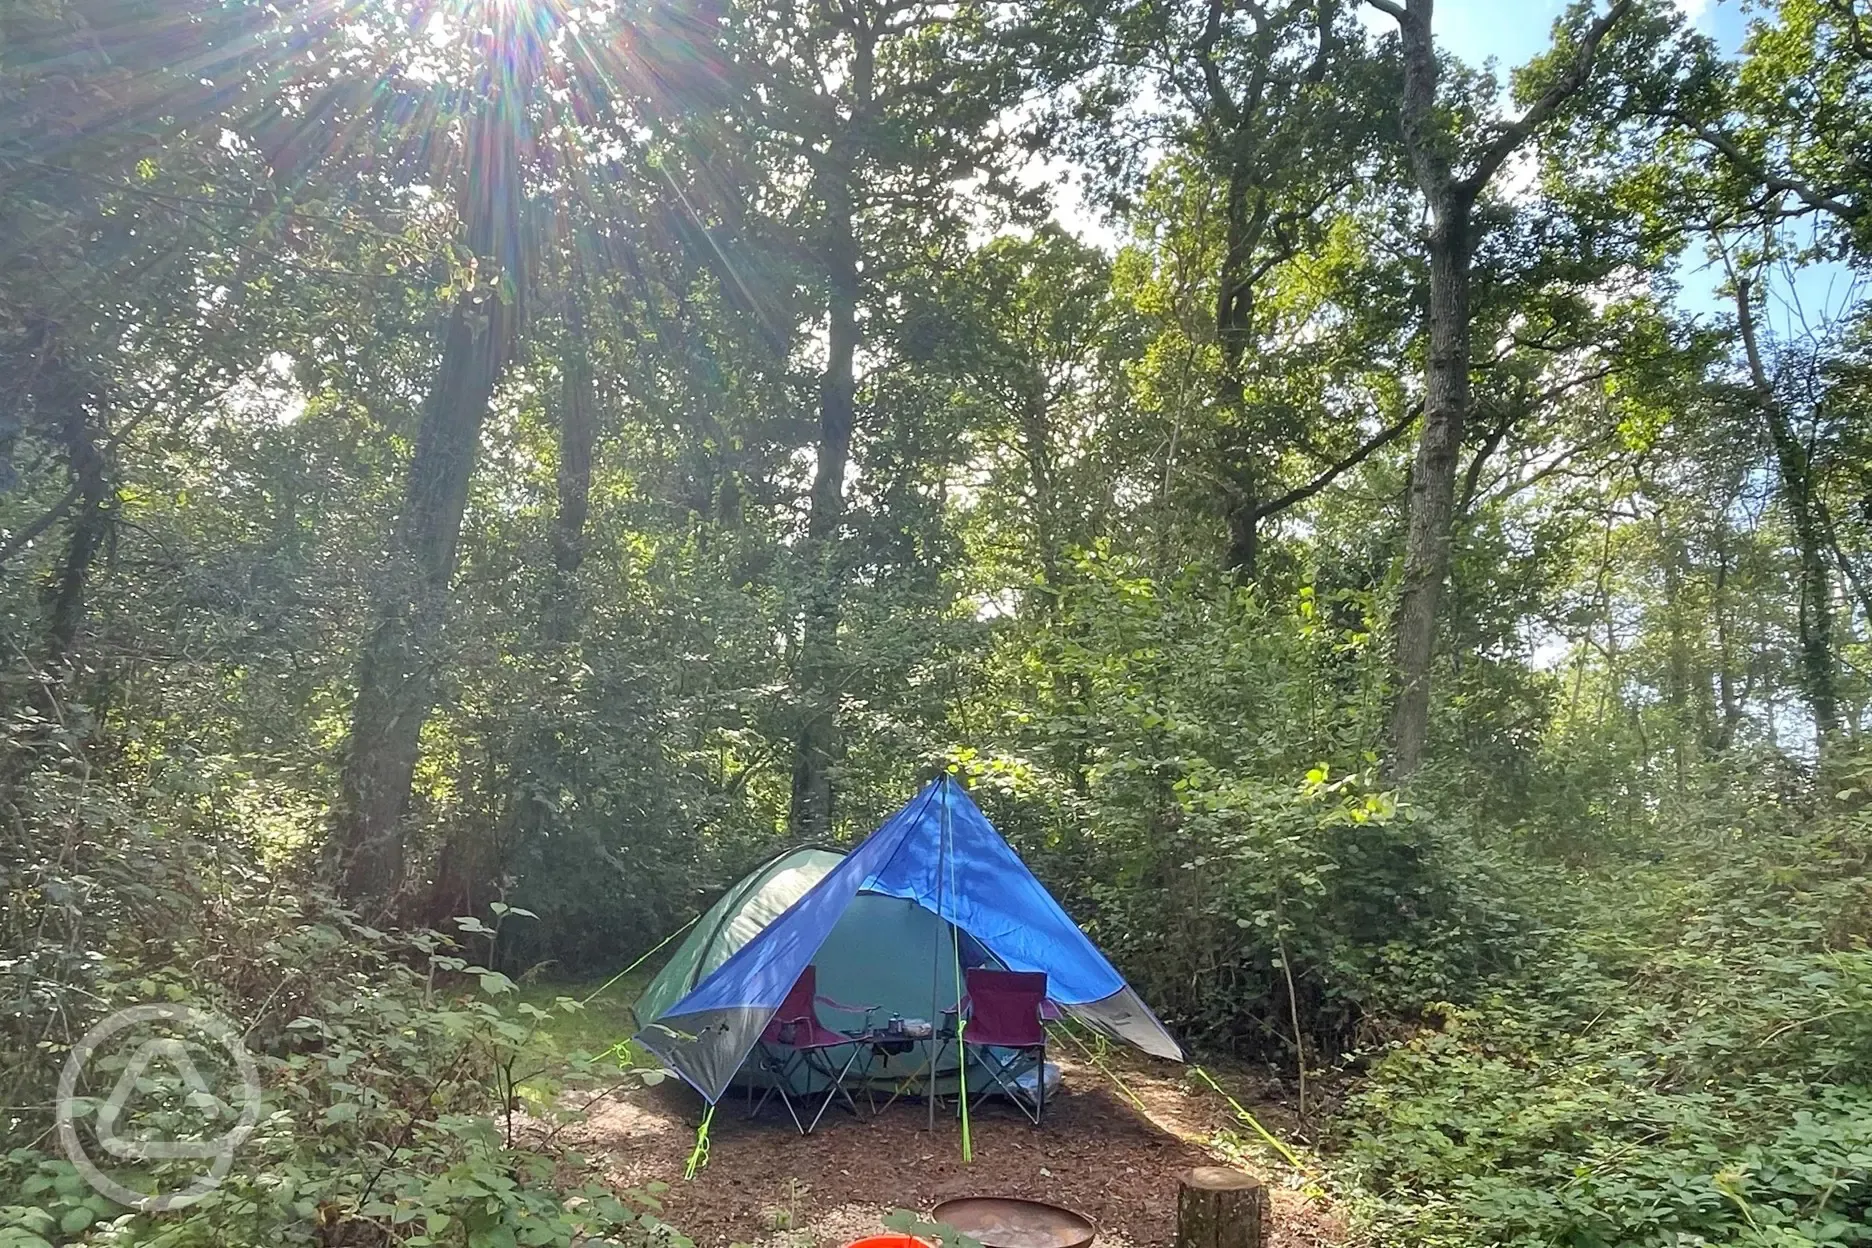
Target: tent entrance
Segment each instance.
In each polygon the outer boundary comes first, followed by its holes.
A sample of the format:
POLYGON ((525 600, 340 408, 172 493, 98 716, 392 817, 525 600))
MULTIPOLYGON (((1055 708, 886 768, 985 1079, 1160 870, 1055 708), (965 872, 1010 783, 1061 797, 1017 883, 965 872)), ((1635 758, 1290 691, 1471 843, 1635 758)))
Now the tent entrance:
MULTIPOLYGON (((813 958, 821 995, 849 1005, 879 1007, 872 1017, 880 1027, 894 1015, 942 1025, 941 1011, 956 1004, 957 942, 962 967, 999 966, 980 943, 914 900, 861 891, 854 897, 813 958), (931 966, 940 968, 932 998, 931 966)), ((691 937, 679 946, 633 1007, 639 1016, 654 1019, 748 943, 840 863, 841 852, 808 847, 779 855, 740 881, 703 915, 691 937)), ((920 1044, 907 1054, 872 1057, 867 1071, 874 1091, 892 1090, 913 1076, 927 1079, 928 1046, 920 1044)), ((857 1030, 865 1024, 864 1012, 818 1006, 824 1024, 838 1030, 857 1030)), ((952 1094, 958 1081, 954 1046, 942 1054, 935 1077, 938 1093, 952 1094)), ((733 1074, 733 1087, 763 1087, 769 1078, 751 1058, 733 1074)), ((788 1089, 795 1092, 823 1091, 822 1081, 801 1069, 788 1089)))
MULTIPOLYGON (((997 965, 979 943, 915 901, 862 892, 854 898, 814 957, 819 994, 846 1005, 879 1007, 871 1017, 881 1027, 893 1016, 942 1024, 941 1010, 953 1008, 957 999, 954 977, 959 942, 962 967, 997 965), (932 1019, 931 964, 941 967, 932 1019)), ((867 1081, 879 1092, 893 1089, 913 1076, 926 1075, 930 1046, 921 1042, 904 1054, 871 1057, 867 1081)), ((821 1001, 817 1008, 822 1021, 834 1030, 855 1031, 866 1024, 863 1010, 844 1010, 821 1001)), ((952 1094, 956 1083, 957 1048, 950 1044, 941 1056, 935 1077, 938 1093, 952 1094)), ((734 1086, 762 1086, 765 1076, 751 1060, 736 1073, 734 1086)), ((801 1069, 790 1091, 823 1090, 823 1082, 801 1069)))

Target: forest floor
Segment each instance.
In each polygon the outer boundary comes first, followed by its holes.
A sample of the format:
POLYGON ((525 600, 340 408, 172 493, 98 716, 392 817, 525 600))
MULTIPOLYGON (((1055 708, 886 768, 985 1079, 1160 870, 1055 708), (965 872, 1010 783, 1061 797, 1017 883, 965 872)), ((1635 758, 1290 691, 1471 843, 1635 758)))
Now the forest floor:
MULTIPOLYGON (((1221 1130, 1239 1126, 1221 1098, 1193 1090, 1157 1067, 1129 1066, 1121 1075, 1142 1106, 1131 1103, 1095 1067, 1061 1058, 1064 1088, 1049 1104, 1044 1128, 1034 1129, 1009 1108, 989 1106, 973 1119, 974 1163, 963 1165, 954 1117, 939 1113, 932 1136, 923 1103, 902 1101, 875 1118, 830 1111, 813 1136, 801 1138, 774 1102, 754 1122, 744 1118, 739 1097, 726 1101, 712 1123, 709 1162, 691 1182, 681 1178, 702 1111, 699 1098, 675 1079, 606 1100, 560 1136, 621 1190, 665 1183, 663 1217, 703 1248, 749 1243, 765 1248, 833 1248, 882 1229, 882 1215, 895 1208, 926 1213, 941 1200, 964 1195, 1026 1196, 1072 1207, 1098 1222, 1098 1248, 1153 1248, 1173 1242, 1178 1172, 1222 1160, 1207 1145, 1221 1130)), ((1344 1229, 1325 1200, 1283 1184, 1279 1175, 1261 1174, 1272 1190, 1271 1245, 1281 1248, 1340 1244, 1344 1229)), ((1271 1128, 1281 1131, 1284 1116, 1278 1105, 1254 1106, 1271 1128)))

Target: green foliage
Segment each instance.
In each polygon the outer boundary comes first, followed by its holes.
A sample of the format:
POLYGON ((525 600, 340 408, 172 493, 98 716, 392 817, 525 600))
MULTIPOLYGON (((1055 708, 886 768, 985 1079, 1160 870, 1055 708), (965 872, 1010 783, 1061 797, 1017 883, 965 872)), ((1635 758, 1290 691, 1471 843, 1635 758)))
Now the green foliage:
MULTIPOLYGON (((956 766, 1036 870, 1182 1037, 1296 1072, 1360 1080, 1334 1130, 1343 1186, 1380 1235, 1423 1243, 1865 1242, 1869 1056, 1863 735, 1872 728, 1872 336, 1859 287, 1801 309, 1801 293, 1866 266, 1872 21, 1863 0, 1771 0, 1730 56, 1666 0, 1623 9, 1583 82, 1470 204, 1472 401, 1443 457, 1450 573, 1435 627, 1428 760, 1402 791, 1386 768, 1406 519, 1430 478, 1414 449, 1427 346, 1425 204, 1401 131, 1400 45, 1336 3, 629 5, 348 6, 28 0, 0 5, 0 862, 0 1111, 8 1128, 0 1243, 558 1244, 666 1240, 652 1193, 605 1196, 553 1142, 592 1079, 636 1081, 623 1012, 555 998, 537 980, 607 976, 702 909, 724 884, 809 829, 793 799, 826 778, 832 840, 862 836, 936 765, 956 766), (192 1003, 239 1020, 266 1076, 265 1116, 225 1186, 191 1209, 152 1218, 102 1206, 46 1148, 47 1098, 69 1046, 116 1005, 192 1003), (380 717, 415 748, 374 792, 402 853, 364 888, 385 910, 349 915, 325 899, 339 780, 367 653, 421 694, 380 717), (1072 236, 1035 173, 1066 152, 1113 245, 1072 236), (408 468, 459 391, 448 499, 408 468), (479 350, 494 259, 502 305, 527 309, 510 356, 479 350), (393 592, 384 559, 420 533, 422 592, 393 592), (498 119, 503 178, 468 177, 498 119), (492 239, 465 180, 510 208, 492 239), (1761 308, 1752 342, 1726 316, 1761 308)), ((1563 11, 1551 50, 1506 75, 1443 58, 1424 114, 1469 170, 1574 63, 1597 4, 1563 11)), ((148 1121, 188 1121, 187 1088, 155 1079, 148 1121)))
POLYGON ((237 1173, 219 1188, 172 1215, 129 1214, 91 1191, 70 1163, 23 1148, 8 1155, 2 1173, 24 1203, 0 1206, 0 1243, 10 1248, 37 1248, 49 1244, 146 1245, 170 1248, 219 1243, 323 1244, 336 1235, 419 1247, 460 1245, 466 1248, 562 1248, 585 1242, 687 1244, 654 1217, 654 1196, 634 1191, 621 1199, 606 1186, 590 1183, 568 1189, 557 1185, 554 1171, 567 1160, 494 1147, 477 1136, 485 1122, 446 1118, 409 1135, 391 1164, 340 1164, 335 1156, 296 1155, 276 1149, 265 1156, 278 1170, 263 1181, 237 1173))
POLYGON ((1685 831, 1665 861, 1567 881, 1547 907, 1556 929, 1523 974, 1471 1006, 1445 1006, 1436 1026, 1390 1045, 1336 1130, 1375 1232, 1396 1242, 1615 1245, 1862 1243, 1872 1241, 1872 957, 1864 938, 1872 895, 1864 875, 1872 829, 1862 816, 1834 816, 1818 826, 1685 831))
MULTIPOLYGON (((224 845, 181 839, 143 843, 140 885, 117 884, 140 908, 124 927, 72 929, 97 944, 77 961, 83 979, 68 979, 70 963, 9 962, 10 1024, 47 1037, 38 1046, 9 1046, 10 1057, 33 1056, 44 1065, 11 1068, 10 1138, 40 1139, 53 1107, 42 1102, 76 1032, 120 1006, 160 999, 238 1019, 264 1088, 256 1127, 234 1152, 232 1169, 219 1187, 182 1208, 156 1214, 132 1213, 93 1192, 69 1161, 34 1144, 12 1149, 0 1163, 0 1186, 13 1195, 0 1212, 8 1244, 386 1243, 497 1248, 592 1241, 684 1243, 657 1220, 655 1192, 619 1192, 566 1174, 580 1163, 550 1141, 595 1084, 635 1083, 638 1073, 557 1042, 559 1016, 577 1016, 579 1003, 562 997, 548 1007, 520 998, 509 978, 465 955, 489 949, 500 925, 529 921, 525 911, 501 906, 494 927, 465 917, 456 937, 424 932, 400 939, 362 925, 326 902, 294 900, 290 879, 257 871, 224 845)), ((241 1107, 194 1097, 180 1072, 163 1063, 145 1071, 118 1131, 172 1139, 221 1136, 241 1107)), ((153 1160, 119 1173, 93 1141, 88 1151, 131 1190, 176 1191, 201 1173, 201 1160, 153 1160)), ((78 1131, 86 1139, 104 1093, 121 1073, 125 1053, 114 1047, 78 1084, 78 1131)), ((34 896, 43 921, 60 917, 56 880, 34 896)), ((107 878, 75 881, 70 887, 100 888, 107 878)))
POLYGON ((1050 629, 1013 643, 1002 656, 1023 709, 1008 726, 1008 753, 967 758, 994 816, 1143 993, 1179 1032, 1254 1054, 1337 1053, 1373 1014, 1407 1014, 1462 990, 1519 949, 1486 853, 1449 821, 1432 818, 1384 787, 1361 747, 1373 711, 1370 624, 1358 593, 1321 594, 1309 585, 1284 604, 1199 576, 1159 582, 1107 551, 1081 558, 1067 587, 1056 591, 1050 629))

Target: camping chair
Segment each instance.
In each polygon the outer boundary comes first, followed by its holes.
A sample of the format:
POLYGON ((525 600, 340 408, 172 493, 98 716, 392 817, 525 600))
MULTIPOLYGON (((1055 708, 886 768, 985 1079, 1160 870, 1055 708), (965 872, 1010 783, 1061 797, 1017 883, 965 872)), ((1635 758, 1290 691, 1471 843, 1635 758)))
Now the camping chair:
POLYGON ((816 968, 810 965, 805 968, 762 1033, 754 1050, 762 1068, 772 1081, 755 1103, 750 1086, 748 1118, 754 1118, 776 1090, 801 1136, 810 1134, 834 1099, 842 1098, 854 1116, 858 1110, 843 1082, 866 1049, 851 1036, 823 1026, 816 1013, 817 1004, 865 1016, 864 1032, 872 1031, 871 1018, 878 1006, 849 1006, 816 994, 816 968), (829 1087, 811 1122, 803 1125, 788 1088, 792 1077, 803 1069, 831 1081, 829 1087), (843 1045, 852 1048, 842 1067, 836 1067, 829 1053, 843 1045))
POLYGON ((1048 1015, 1047 976, 1043 973, 970 968, 964 971, 966 993, 957 1008, 967 1023, 961 1030, 961 1057, 965 1063, 973 1049, 996 1087, 983 1089, 982 1101, 997 1088, 1036 1126, 1041 1123, 1045 1104, 1045 1019, 1048 1015), (1020 1084, 1022 1077, 1034 1074, 1034 1087, 1031 1092, 1020 1084))

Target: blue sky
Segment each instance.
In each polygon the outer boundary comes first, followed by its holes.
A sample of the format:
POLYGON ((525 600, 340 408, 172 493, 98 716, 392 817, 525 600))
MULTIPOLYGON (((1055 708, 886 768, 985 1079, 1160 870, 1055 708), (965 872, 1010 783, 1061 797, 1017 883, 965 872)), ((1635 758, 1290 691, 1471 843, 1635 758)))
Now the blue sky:
MULTIPOLYGON (((1434 28, 1441 44, 1464 60, 1478 64, 1492 57, 1505 70, 1525 62, 1548 46, 1552 23, 1566 7, 1561 0, 1437 0, 1434 28)), ((1737 49, 1746 23, 1736 0, 1678 0, 1678 7, 1688 13, 1700 28, 1714 36, 1727 52, 1737 49)), ((1392 20, 1365 5, 1375 29, 1389 29, 1392 20)))

